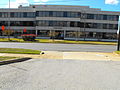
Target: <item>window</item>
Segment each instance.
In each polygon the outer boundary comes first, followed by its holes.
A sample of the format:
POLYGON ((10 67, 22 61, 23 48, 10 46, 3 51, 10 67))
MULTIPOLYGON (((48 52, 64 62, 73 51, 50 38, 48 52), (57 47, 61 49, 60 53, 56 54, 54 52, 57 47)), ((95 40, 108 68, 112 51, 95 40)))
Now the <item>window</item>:
POLYGON ((94 19, 94 14, 87 14, 87 19, 94 19))
POLYGON ((91 23, 86 23, 85 26, 87 28, 92 28, 93 24, 91 23))
POLYGON ((95 15, 96 20, 102 20, 102 15, 98 14, 95 15))
POLYGON ((2 17, 2 12, 0 12, 0 17, 2 17))
POLYGON ((107 20, 107 15, 103 15, 103 20, 107 20))
POLYGON ((53 11, 49 11, 49 16, 52 17, 53 17, 53 11))
POLYGON ((107 26, 107 24, 103 24, 103 29, 108 29, 107 26))
POLYGON ((15 17, 14 14, 14 12, 11 12, 10 15, 10 17, 15 17))
POLYGON ((109 29, 113 29, 113 24, 109 24, 109 29))
POLYGON ((75 27, 75 22, 70 21, 72 22, 70 22, 70 27, 75 27))
POLYGON ((63 17, 67 17, 67 12, 63 12, 63 17))
POLYGON ((27 12, 23 12, 23 17, 27 17, 27 12))

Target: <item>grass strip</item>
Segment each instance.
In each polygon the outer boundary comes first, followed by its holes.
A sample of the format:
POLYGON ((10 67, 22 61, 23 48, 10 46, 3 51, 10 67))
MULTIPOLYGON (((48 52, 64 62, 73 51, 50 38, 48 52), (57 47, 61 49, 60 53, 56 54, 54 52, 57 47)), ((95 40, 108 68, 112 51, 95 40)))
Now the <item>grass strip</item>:
POLYGON ((4 61, 13 59, 17 59, 19 57, 14 57, 4 56, 0 56, 0 61, 4 61))
POLYGON ((17 42, 30 43, 59 43, 72 44, 89 44, 102 45, 115 45, 118 43, 116 42, 109 42, 95 41, 80 41, 66 40, 58 40, 54 39, 56 40, 48 39, 36 39, 36 41, 25 41, 22 39, 13 38, 9 39, 12 41, 10 41, 6 38, 0 38, 0 42, 17 42))
POLYGON ((120 55, 120 51, 116 51, 114 52, 120 55))
POLYGON ((44 39, 35 39, 39 42, 44 43, 59 43, 72 44, 89 44, 102 45, 116 45, 118 43, 114 42, 108 42, 94 41, 78 41, 64 40, 58 40, 44 39))
POLYGON ((0 53, 7 53, 20 54, 40 54, 41 51, 28 49, 24 49, 12 48, 0 48, 0 53))

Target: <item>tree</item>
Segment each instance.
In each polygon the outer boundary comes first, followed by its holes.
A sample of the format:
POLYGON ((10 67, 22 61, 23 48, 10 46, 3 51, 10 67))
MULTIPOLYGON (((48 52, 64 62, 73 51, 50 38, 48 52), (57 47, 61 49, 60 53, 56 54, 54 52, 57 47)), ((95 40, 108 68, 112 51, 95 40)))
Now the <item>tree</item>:
POLYGON ((7 35, 8 37, 9 42, 10 40, 10 35, 13 34, 13 30, 4 30, 3 33, 3 35, 7 35))
POLYGON ((53 41, 54 41, 56 34, 55 30, 51 30, 49 34, 49 35, 53 41))

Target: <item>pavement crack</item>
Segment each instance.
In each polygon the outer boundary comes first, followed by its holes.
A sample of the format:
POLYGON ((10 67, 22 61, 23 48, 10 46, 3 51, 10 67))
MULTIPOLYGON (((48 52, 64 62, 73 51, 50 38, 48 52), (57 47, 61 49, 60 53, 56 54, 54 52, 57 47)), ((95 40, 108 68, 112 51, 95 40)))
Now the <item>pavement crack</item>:
POLYGON ((12 65, 8 65, 14 68, 16 68, 23 71, 27 71, 29 70, 18 67, 12 65))

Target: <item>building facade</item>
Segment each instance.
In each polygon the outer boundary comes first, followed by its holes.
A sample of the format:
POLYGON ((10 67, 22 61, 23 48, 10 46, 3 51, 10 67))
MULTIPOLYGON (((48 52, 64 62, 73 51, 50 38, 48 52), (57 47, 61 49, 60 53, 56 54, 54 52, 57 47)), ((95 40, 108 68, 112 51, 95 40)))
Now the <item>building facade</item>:
MULTIPOLYGON (((117 40, 117 36, 118 24, 120 12, 101 11, 101 9, 93 8, 88 7, 90 6, 73 6, 55 5, 32 5, 28 6, 19 6, 18 8, 14 9, 0 9, 0 26, 4 25, 6 30, 10 29, 12 31, 11 35, 16 36, 21 36, 19 35, 23 34, 23 29, 26 28, 28 34, 35 34, 40 38, 51 38, 53 37, 57 39, 63 39, 82 40, 95 40, 112 41, 117 40)), ((0 30, 0 35, 4 35, 2 33, 2 30, 0 30)))

